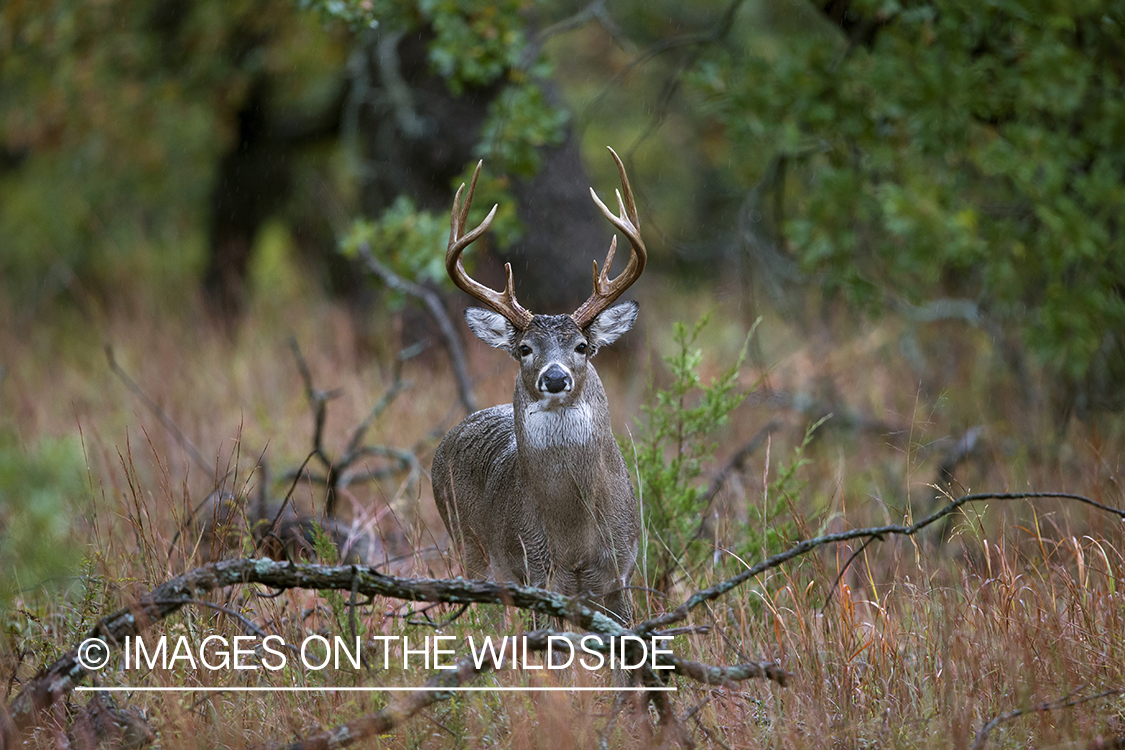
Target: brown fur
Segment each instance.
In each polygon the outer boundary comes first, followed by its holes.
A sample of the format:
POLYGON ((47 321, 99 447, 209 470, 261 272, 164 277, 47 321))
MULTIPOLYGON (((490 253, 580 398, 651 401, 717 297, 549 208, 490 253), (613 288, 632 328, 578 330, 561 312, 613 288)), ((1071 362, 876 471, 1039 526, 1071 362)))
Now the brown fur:
POLYGON ((623 458, 611 431, 606 393, 590 360, 599 346, 610 343, 633 323, 637 306, 627 302, 580 331, 569 316, 535 316, 524 332, 509 325, 503 333, 499 318, 489 318, 491 329, 469 314, 470 326, 486 343, 509 350, 521 364, 512 402, 473 413, 448 433, 435 453, 432 471, 435 498, 446 527, 463 557, 466 576, 544 586, 567 595, 584 596, 624 622, 631 620, 631 607, 626 588, 635 564, 640 526, 639 510, 623 458), (544 392, 542 374, 554 364, 567 370, 570 389, 557 395, 544 392))

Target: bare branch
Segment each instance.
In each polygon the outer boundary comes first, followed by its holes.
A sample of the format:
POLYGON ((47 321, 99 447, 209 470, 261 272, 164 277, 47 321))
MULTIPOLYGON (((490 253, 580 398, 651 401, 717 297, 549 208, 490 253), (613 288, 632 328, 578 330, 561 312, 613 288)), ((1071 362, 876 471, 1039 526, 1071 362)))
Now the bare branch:
POLYGON ((1014 710, 995 717, 986 723, 978 732, 970 750, 982 750, 986 743, 988 735, 996 726, 1027 714, 1039 712, 1047 712, 1059 709, 1074 707, 1092 701, 1108 697, 1113 697, 1125 695, 1125 688, 1115 688, 1079 698, 1072 697, 1082 689, 1074 691, 1055 700, 1040 703, 1033 706, 1014 710))
POLYGON ((255 552, 260 552, 263 544, 270 537, 277 539, 276 534, 277 529, 286 508, 290 502, 298 483, 301 475, 316 452, 310 452, 305 458, 298 470, 290 486, 270 523, 270 525, 263 530, 262 538, 255 544, 255 552))
POLYGON ((668 38, 655 43, 639 53, 626 65, 615 73, 598 94, 584 109, 579 119, 585 122, 588 118, 588 114, 599 106, 610 90, 636 68, 659 56, 678 48, 712 44, 723 40, 731 31, 734 19, 745 0, 731 0, 716 23, 711 28, 704 31, 689 33, 668 38))
POLYGON ((461 342, 440 298, 435 292, 397 275, 374 257, 369 245, 362 243, 357 250, 358 256, 372 273, 376 275, 389 287, 420 300, 437 325, 445 343, 458 385, 459 398, 467 413, 477 412, 477 402, 473 393, 465 357, 461 342))
MULTIPOLYGON (((623 628, 610 617, 592 609, 577 600, 537 587, 460 579, 413 579, 380 574, 374 567, 362 565, 330 566, 311 564, 282 563, 269 559, 222 561, 205 565, 164 583, 132 605, 102 618, 83 638, 103 638, 111 648, 123 644, 126 637, 134 636, 198 598, 198 594, 230 586, 255 583, 278 589, 294 588, 342 591, 414 601, 503 604, 559 618, 588 631, 605 636, 634 635, 635 631, 623 628)), ((10 705, 8 711, 14 730, 30 726, 38 713, 62 698, 90 675, 79 663, 75 647, 37 674, 10 705)), ((733 667, 709 667, 662 652, 652 656, 657 664, 671 667, 694 680, 702 677, 711 685, 755 677, 783 680, 788 677, 780 668, 764 669, 759 665, 740 665, 733 667)), ((608 641, 587 645, 588 649, 609 650, 608 641)), ((570 639, 582 638, 580 633, 557 634, 570 639)))
POLYGON ((313 447, 310 456, 318 459, 325 471, 324 475, 315 474, 306 469, 309 458, 298 470, 284 473, 284 479, 303 480, 311 484, 322 485, 326 488, 325 515, 335 518, 338 492, 357 480, 377 479, 403 471, 410 472, 407 481, 412 487, 421 473, 417 458, 412 451, 385 446, 366 446, 362 441, 370 427, 409 383, 401 380, 401 366, 403 361, 417 353, 411 348, 396 355, 393 384, 374 406, 365 419, 354 428, 343 457, 338 460, 333 459, 323 445, 323 433, 327 412, 327 403, 341 394, 340 388, 325 392, 315 388, 310 369, 294 337, 290 342, 314 417, 313 447), (398 465, 396 469, 357 470, 352 466, 363 458, 372 455, 393 459, 398 465))
MULTIPOLYGON (((368 429, 382 414, 400 393, 410 387, 411 382, 401 380, 401 368, 396 366, 395 378, 391 386, 374 406, 365 419, 355 428, 347 446, 345 460, 356 452, 360 447, 368 429)), ((396 360, 396 364, 401 360, 396 360)))
POLYGON ((803 541, 786 551, 770 557, 735 576, 694 594, 676 609, 641 623, 633 629, 638 635, 646 635, 656 630, 684 620, 694 609, 707 602, 715 600, 742 584, 766 571, 780 566, 786 562, 822 546, 867 537, 881 538, 893 535, 911 536, 933 523, 954 513, 964 505, 985 500, 1011 500, 1045 498, 1073 500, 1115 515, 1125 521, 1125 511, 1102 504, 1081 495, 1055 492, 1028 492, 1024 493, 978 493, 963 496, 953 501, 938 511, 911 525, 892 525, 852 530, 825 535, 803 541))
MULTIPOLYGON (((312 455, 318 459, 328 472, 330 479, 333 473, 332 463, 323 447, 322 441, 328 401, 338 398, 341 394, 341 390, 322 391, 314 387, 311 372, 295 337, 291 337, 289 343, 290 347, 294 354, 301 377, 305 387, 306 396, 313 414, 314 422, 314 429, 312 455)), ((330 487, 334 485, 330 480, 330 487)))
MULTIPOLYGON (((391 731, 430 705, 451 698, 455 692, 435 690, 431 688, 454 688, 464 686, 483 674, 499 669, 490 652, 484 652, 479 669, 472 657, 458 661, 455 669, 438 672, 424 684, 430 690, 421 690, 409 694, 394 705, 375 713, 287 745, 273 744, 264 747, 270 750, 322 750, 351 745, 379 734, 391 731)), ((560 633, 546 628, 526 633, 526 646, 528 651, 546 651, 550 639, 563 637, 574 642, 579 635, 570 633, 560 633)), ((624 701, 615 702, 614 714, 608 727, 609 732, 624 701)), ((653 691, 650 695, 667 698, 667 693, 653 691)))
MULTIPOLYGON (((386 733, 406 722, 424 708, 452 697, 454 692, 437 691, 430 689, 411 693, 387 708, 375 713, 338 726, 326 731, 286 745, 272 744, 263 747, 273 750, 324 750, 351 745, 366 739, 386 733)), ((471 657, 458 661, 456 670, 447 670, 437 673, 424 684, 428 688, 447 688, 460 687, 495 667, 489 654, 478 669, 471 657)))
MULTIPOLYGON (((782 427, 781 422, 775 419, 757 431, 754 436, 729 458, 726 464, 713 476, 706 492, 700 499, 700 504, 704 507, 704 516, 711 503, 729 479, 731 475, 742 470, 748 458, 759 449, 769 435, 782 427)), ((703 526, 701 522, 700 528, 693 538, 699 538, 702 534, 703 526)))
POLYGON ((120 367, 116 360, 113 347, 107 344, 105 350, 110 369, 137 398, 150 410, 197 464, 206 471, 210 471, 212 467, 192 441, 180 430, 178 426, 156 401, 120 367))
POLYGON ((534 37, 532 43, 528 45, 521 56, 519 67, 526 69, 533 63, 544 43, 553 37, 580 28, 596 18, 601 18, 606 12, 606 0, 594 0, 573 15, 551 24, 537 33, 534 37))

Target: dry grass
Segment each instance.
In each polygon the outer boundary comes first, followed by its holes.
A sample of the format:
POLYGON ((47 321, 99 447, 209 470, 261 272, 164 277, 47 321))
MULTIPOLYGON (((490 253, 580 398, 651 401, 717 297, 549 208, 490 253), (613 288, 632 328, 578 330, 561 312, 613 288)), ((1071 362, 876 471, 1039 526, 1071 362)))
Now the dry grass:
MULTIPOLYGON (((796 676, 788 689, 765 683, 711 689, 681 681, 675 704, 696 743, 718 747, 968 747, 988 719, 1013 709, 1125 686, 1125 601, 1118 582, 1125 569, 1125 535, 1118 521, 1056 500, 973 507, 941 536, 875 543, 855 559, 829 598, 830 587, 855 547, 826 548, 739 589, 693 618, 709 632, 676 636, 677 650, 712 664, 774 658, 796 676)), ((390 384, 391 340, 365 335, 341 307, 307 300, 283 309, 258 305, 232 342, 189 314, 115 313, 90 322, 61 312, 49 323, 0 325, 0 342, 9 371, 0 393, 0 413, 29 445, 40 435, 80 435, 88 467, 89 498, 78 503, 75 537, 89 563, 63 592, 27 596, 6 618, 0 669, 11 693, 100 616, 190 566, 183 544, 173 540, 196 504, 219 484, 236 493, 251 492, 260 478, 253 466, 263 454, 275 472, 298 465, 310 449, 311 419, 287 341, 290 331, 300 340, 318 387, 342 390, 328 411, 327 444, 335 448, 390 384), (108 369, 102 347, 112 343, 119 361, 214 464, 201 468, 108 369)), ((944 450, 970 426, 982 426, 981 449, 957 469, 955 490, 1056 490, 1079 493, 1120 508, 1123 428, 1118 419, 1054 429, 1046 412, 1014 396, 1012 384, 998 379, 988 342, 972 333, 933 330, 912 334, 893 320, 846 338, 832 330, 807 341, 775 319, 762 324, 768 387, 785 398, 747 403, 718 438, 724 458, 772 417, 787 425, 723 493, 712 535, 719 569, 691 571, 665 599, 649 591, 634 596, 642 615, 656 612, 739 565, 721 551, 733 547, 750 507, 757 507, 818 410, 839 412, 809 448, 794 506, 773 521, 803 536, 918 517, 943 501, 930 486, 944 450), (899 352, 910 335, 921 348, 947 355, 945 368, 919 374, 899 352)), ((432 708, 378 745, 392 747, 590 747, 648 747, 657 733, 648 714, 629 703, 617 714, 609 693, 464 694, 432 708)), ((205 694, 186 692, 132 696, 159 731, 161 747, 241 746, 293 738, 377 710, 389 700, 383 694, 205 694)), ((412 385, 372 429, 371 442, 415 448, 427 468, 434 443, 430 431, 461 418, 441 353, 428 353, 405 366, 412 385)), ((416 551, 448 544, 426 482, 412 495, 395 479, 349 488, 343 510, 416 551)), ((990 733, 989 747, 1084 747, 1096 737, 1125 735, 1125 700, 1112 697, 1013 719, 990 733)), ((246 588, 212 599, 295 643, 311 632, 348 633, 347 597, 296 591, 265 600, 246 588)), ((606 358, 601 365, 619 434, 635 427, 649 364, 636 352, 606 358)), ((273 684, 419 685, 424 675, 394 670, 316 675, 290 671, 273 676, 273 684)), ((481 404, 508 400, 513 371, 502 355, 469 346, 481 404)), ((238 621, 202 607, 189 607, 155 629, 171 635, 243 634, 238 621)), ((433 630, 408 623, 411 608, 392 600, 358 608, 361 631, 424 636, 433 630)), ((699 302, 665 291, 646 322, 649 347, 665 346, 669 319, 691 316, 699 302)), ((746 327, 733 315, 709 332, 707 368, 718 371, 741 342, 746 327)), ((155 672, 138 679, 145 685, 251 684, 260 677, 155 672)), ((474 610, 444 629, 454 636, 493 631, 497 619, 474 610)), ((457 573, 447 557, 430 553, 401 564, 421 576, 457 573)), ((293 495, 298 507, 314 512, 323 500, 315 488, 301 486, 293 495)), ((606 676, 579 671, 563 675, 564 684, 608 685, 606 676)), ((502 672, 482 684, 517 684, 527 676, 502 672)), ((54 742, 47 727, 35 736, 44 747, 54 742)), ((106 684, 126 682, 137 677, 108 674, 106 684)), ((747 367, 747 384, 763 374, 747 367)))

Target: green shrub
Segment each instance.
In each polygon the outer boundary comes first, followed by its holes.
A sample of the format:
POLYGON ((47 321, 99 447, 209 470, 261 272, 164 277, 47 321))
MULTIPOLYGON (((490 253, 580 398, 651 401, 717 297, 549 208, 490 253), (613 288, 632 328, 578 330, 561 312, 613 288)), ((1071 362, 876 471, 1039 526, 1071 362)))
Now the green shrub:
POLYGON ((70 574, 78 560, 77 549, 68 542, 72 528, 71 513, 75 500, 84 494, 82 452, 73 439, 41 438, 30 451, 23 450, 12 432, 0 429, 0 572, 0 608, 7 609, 16 597, 45 585, 56 586, 70 574))
POLYGON ((745 399, 745 393, 737 389, 739 371, 746 357, 746 344, 732 365, 704 386, 698 371, 704 355, 695 345, 710 316, 705 316, 689 329, 684 323, 675 323, 674 336, 677 352, 665 358, 672 380, 667 389, 652 389, 648 405, 643 407, 645 418, 633 447, 625 446, 626 456, 634 448, 639 493, 642 505, 644 528, 642 570, 649 585, 666 589, 679 566, 692 567, 706 557, 710 549, 698 538, 707 483, 701 479, 704 463, 713 457, 715 446, 712 438, 716 430, 727 422, 730 414, 745 399))

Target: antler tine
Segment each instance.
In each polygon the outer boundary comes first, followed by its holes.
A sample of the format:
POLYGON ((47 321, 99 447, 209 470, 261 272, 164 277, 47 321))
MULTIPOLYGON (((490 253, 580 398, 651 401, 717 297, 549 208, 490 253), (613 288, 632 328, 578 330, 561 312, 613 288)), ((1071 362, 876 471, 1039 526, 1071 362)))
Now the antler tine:
POLYGON ((466 225, 477 181, 483 162, 479 161, 475 170, 462 207, 461 197, 466 185, 461 185, 455 196, 451 218, 451 229, 446 258, 447 273, 458 287, 468 294, 507 319, 520 330, 525 329, 533 317, 532 313, 521 306, 515 298, 512 269, 510 263, 505 264, 506 276, 506 287, 504 292, 498 292, 472 279, 465 270, 461 259, 462 251, 489 229, 499 206, 495 205, 480 225, 467 234, 462 234, 466 225))
POLYGON ((630 258, 626 267, 619 276, 611 280, 607 278, 616 248, 616 235, 612 241, 604 264, 599 274, 597 262, 594 262, 594 292, 571 316, 580 328, 584 328, 631 286, 643 272, 647 259, 647 252, 639 231, 639 222, 633 195, 623 162, 613 148, 608 148, 618 167, 623 189, 616 192, 620 215, 615 215, 599 198, 593 188, 590 189, 592 199, 610 222, 629 239, 631 249, 630 258))

